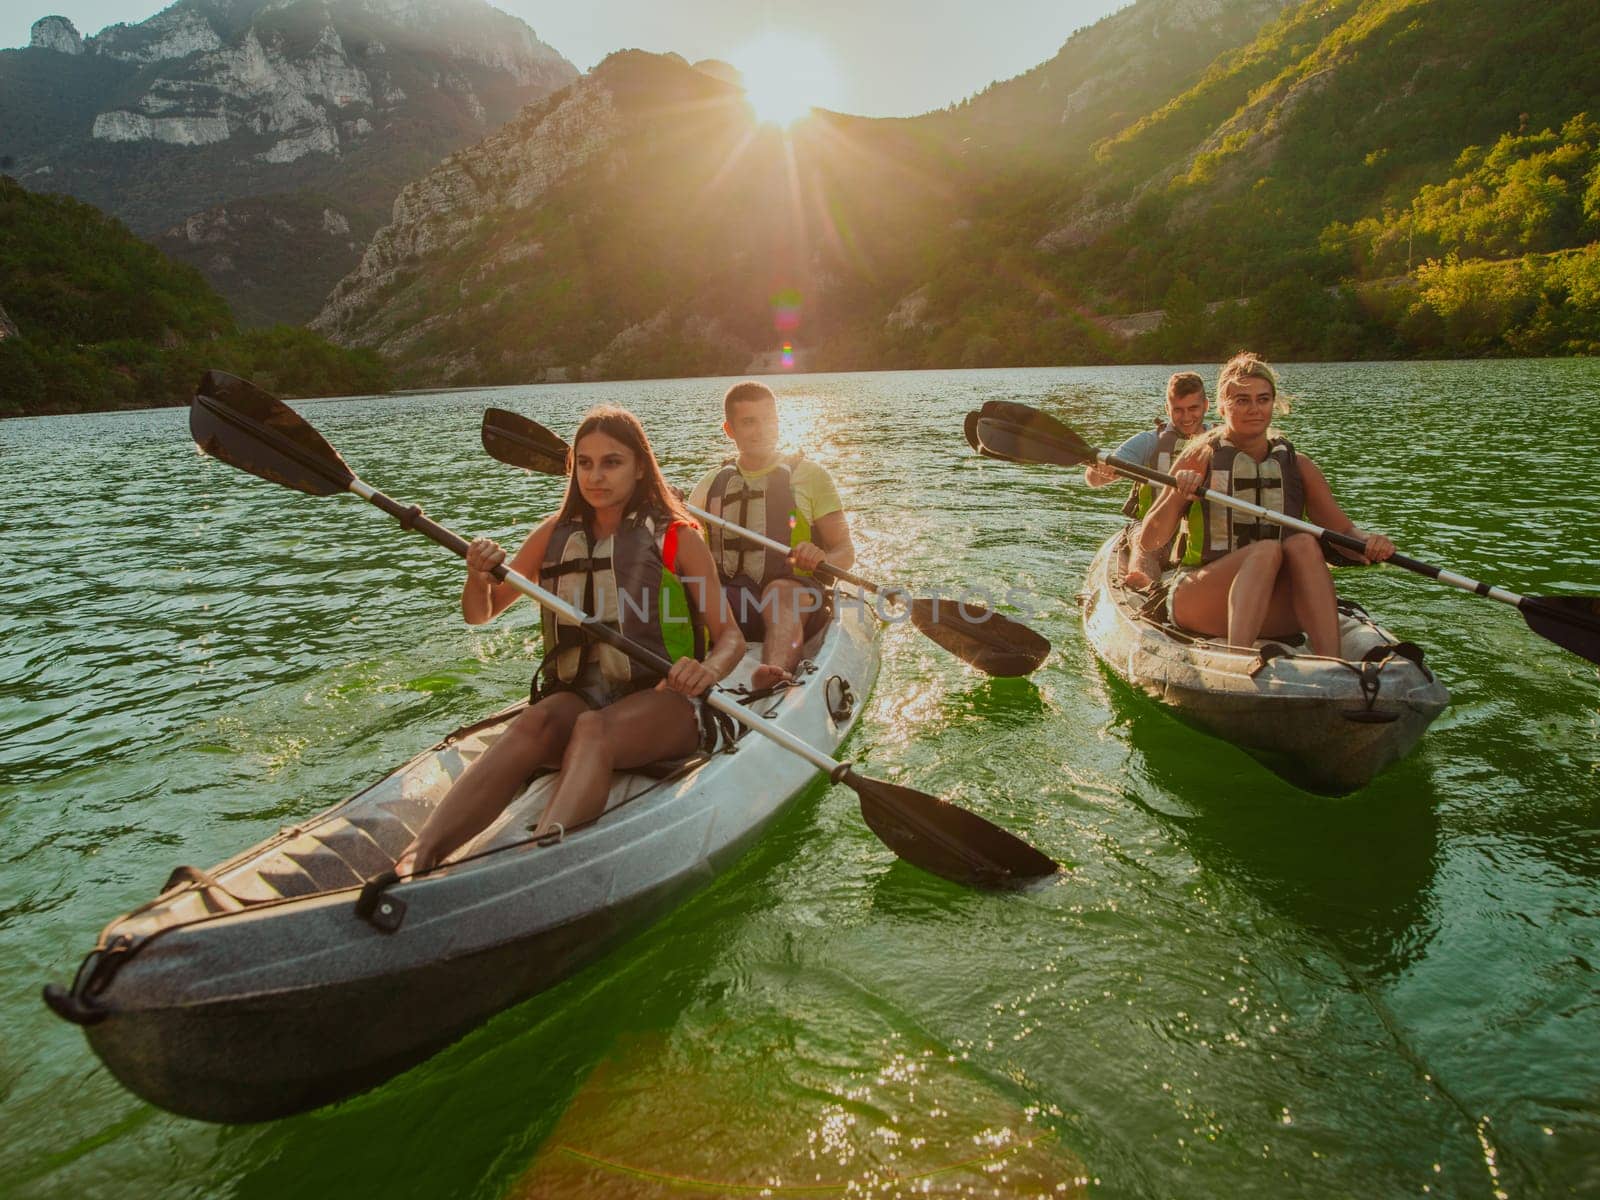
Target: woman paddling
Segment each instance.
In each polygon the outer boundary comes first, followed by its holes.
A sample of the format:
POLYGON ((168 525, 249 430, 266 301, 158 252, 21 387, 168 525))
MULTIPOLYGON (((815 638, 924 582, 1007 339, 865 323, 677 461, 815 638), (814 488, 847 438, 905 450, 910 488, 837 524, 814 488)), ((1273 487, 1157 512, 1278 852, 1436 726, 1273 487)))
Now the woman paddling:
MULTIPOLYGON (((537 836, 586 824, 603 813, 613 772, 693 753, 702 741, 697 697, 728 674, 745 653, 745 640, 728 612, 709 549, 662 476, 642 427, 627 410, 603 406, 586 415, 573 440, 568 489, 561 509, 535 526, 511 561, 511 570, 537 578, 544 588, 674 662, 665 680, 646 674, 623 653, 583 634, 581 627, 544 610, 544 659, 535 677, 533 702, 456 782, 396 864, 401 874, 427 871, 488 826, 541 767, 560 767, 562 778, 533 832, 537 836)), ((521 593, 491 574, 507 555, 494 541, 481 537, 470 544, 461 607, 467 624, 491 621, 521 593)))
POLYGON ((1188 513, 1178 548, 1182 565, 1169 583, 1169 612, 1175 624, 1206 635, 1225 635, 1229 645, 1249 649, 1259 636, 1282 637, 1304 630, 1315 654, 1337 658, 1341 650, 1335 587, 1318 539, 1213 503, 1193 503, 1194 490, 1203 485, 1365 540, 1366 562, 1383 561, 1395 552, 1388 537, 1359 530, 1340 508, 1319 468, 1270 426, 1274 412, 1286 412, 1272 368, 1253 353, 1240 353, 1223 366, 1216 391, 1222 423, 1189 448, 1174 466, 1178 487, 1165 489, 1140 528, 1139 541, 1148 551, 1166 547, 1188 513))

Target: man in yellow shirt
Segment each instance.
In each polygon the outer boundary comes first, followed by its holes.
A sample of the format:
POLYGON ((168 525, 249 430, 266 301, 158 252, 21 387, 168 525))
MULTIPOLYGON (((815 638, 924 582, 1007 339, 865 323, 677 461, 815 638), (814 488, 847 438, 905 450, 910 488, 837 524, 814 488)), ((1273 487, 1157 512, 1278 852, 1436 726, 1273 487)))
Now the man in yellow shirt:
POLYGON ((854 564, 854 549, 838 490, 825 469, 799 455, 779 452, 780 424, 775 395, 766 385, 754 381, 735 384, 725 395, 723 432, 735 442, 739 453, 705 475, 692 492, 689 503, 792 547, 787 557, 713 524, 706 532, 734 617, 749 640, 763 643, 762 663, 751 681, 758 688, 791 678, 805 640, 826 619, 825 592, 812 578, 812 571, 823 562, 847 571, 854 564))

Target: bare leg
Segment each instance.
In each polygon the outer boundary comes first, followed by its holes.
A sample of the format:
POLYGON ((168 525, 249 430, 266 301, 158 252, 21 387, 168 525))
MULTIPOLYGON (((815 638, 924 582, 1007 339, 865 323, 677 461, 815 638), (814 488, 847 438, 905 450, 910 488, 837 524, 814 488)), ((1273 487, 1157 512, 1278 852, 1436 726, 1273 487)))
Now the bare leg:
POLYGON ((1278 541, 1261 541, 1242 548, 1184 578, 1172 599, 1173 616, 1180 625, 1209 635, 1226 634, 1229 645, 1248 649, 1259 635, 1268 614, 1282 560, 1282 550, 1278 541))
POLYGON ((761 665, 753 673, 751 686, 758 689, 782 680, 792 679, 792 672, 799 661, 804 640, 804 623, 810 611, 802 611, 802 606, 809 602, 811 594, 798 580, 788 578, 772 581, 763 591, 761 605, 765 625, 761 665))
POLYGON ((575 721, 588 710, 584 701, 571 693, 556 693, 521 713, 492 745, 460 775, 395 866, 401 875, 426 871, 487 827, 515 796, 538 766, 555 766, 562 747, 568 742, 575 721))
POLYGON ((634 693, 600 710, 584 712, 574 722, 561 764, 561 776, 556 791, 534 830, 535 837, 552 831, 557 824, 567 831, 597 819, 603 812, 614 772, 692 753, 700 740, 692 702, 676 692, 651 690, 634 693))
POLYGON ((1130 549, 1127 569, 1124 575, 1124 583, 1126 587, 1136 590, 1145 590, 1162 573, 1162 555, 1158 552, 1145 550, 1139 546, 1137 537, 1130 538, 1130 549))
POLYGON ((1337 657, 1341 649, 1336 594, 1330 571, 1317 541, 1310 534, 1294 533, 1284 539, 1284 575, 1290 584, 1293 609, 1299 627, 1307 632, 1314 654, 1337 657))

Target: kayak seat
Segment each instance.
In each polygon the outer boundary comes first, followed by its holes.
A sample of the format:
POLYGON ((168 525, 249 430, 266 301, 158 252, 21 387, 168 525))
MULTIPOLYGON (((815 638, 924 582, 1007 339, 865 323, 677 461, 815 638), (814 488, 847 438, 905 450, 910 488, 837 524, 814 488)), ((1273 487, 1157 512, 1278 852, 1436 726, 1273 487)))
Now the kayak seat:
POLYGON ((380 810, 370 810, 347 817, 349 824, 365 834, 389 859, 391 866, 412 840, 413 832, 401 819, 389 812, 380 810))
POLYGON ((386 853, 366 832, 341 819, 319 827, 313 831, 313 836, 357 873, 364 881, 394 867, 394 858, 386 853))

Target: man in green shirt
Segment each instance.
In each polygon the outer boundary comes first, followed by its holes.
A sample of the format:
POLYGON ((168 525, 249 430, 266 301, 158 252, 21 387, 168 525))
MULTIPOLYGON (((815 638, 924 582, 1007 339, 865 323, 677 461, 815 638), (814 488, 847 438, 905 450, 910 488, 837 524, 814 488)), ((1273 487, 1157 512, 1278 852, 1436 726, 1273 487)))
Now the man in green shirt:
POLYGON ((713 524, 706 532, 734 617, 749 640, 763 642, 762 662, 751 683, 758 688, 791 678, 805 640, 826 618, 826 593, 811 574, 823 562, 847 571, 854 563, 854 549, 838 489, 824 468, 800 455, 780 453, 780 423, 775 395, 766 385, 752 381, 736 384, 725 393, 723 432, 736 443, 738 454, 706 474, 692 491, 690 504, 792 547, 787 557, 713 524))

